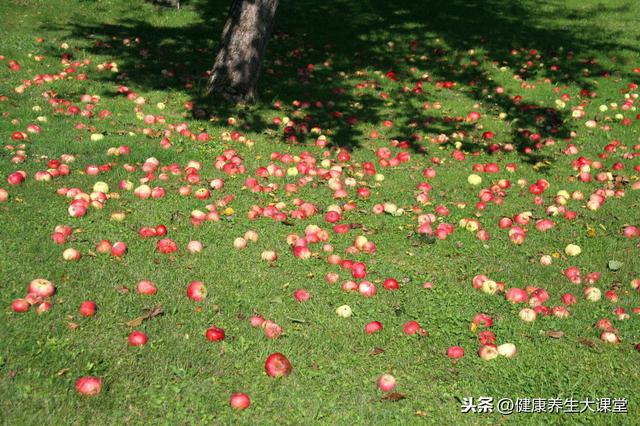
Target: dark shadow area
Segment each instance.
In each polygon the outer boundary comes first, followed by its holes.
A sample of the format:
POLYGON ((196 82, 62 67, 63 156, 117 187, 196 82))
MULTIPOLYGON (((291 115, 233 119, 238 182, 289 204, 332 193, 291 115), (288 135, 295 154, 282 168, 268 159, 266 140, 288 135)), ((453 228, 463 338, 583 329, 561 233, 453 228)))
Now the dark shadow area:
MULTIPOLYGON (((204 97, 207 72, 213 65, 217 45, 230 4, 229 0, 181 0, 181 10, 196 10, 201 19, 184 27, 153 26, 143 19, 124 19, 114 24, 87 24, 78 19, 71 36, 96 39, 96 43, 87 51, 91 54, 107 54, 117 59, 127 78, 123 83, 150 90, 183 91, 191 97, 196 107, 218 117, 238 116, 253 132, 274 132, 286 139, 293 135, 303 144, 308 138, 308 131, 315 126, 331 130, 330 139, 337 146, 356 147, 369 137, 356 123, 373 125, 380 130, 382 120, 394 120, 394 127, 383 135, 409 141, 414 152, 429 152, 429 137, 463 131, 470 136, 461 147, 469 151, 489 150, 489 142, 512 143, 526 160, 533 163, 546 158, 536 150, 536 143, 547 138, 561 139, 569 136, 568 111, 520 100, 517 93, 502 92, 487 68, 507 67, 509 75, 518 74, 523 84, 547 78, 559 86, 570 85, 582 88, 584 97, 591 91, 593 78, 610 72, 590 57, 620 50, 638 52, 637 47, 613 43, 619 33, 598 27, 598 39, 588 36, 596 30, 590 26, 601 12, 628 12, 626 8, 611 9, 601 4, 564 12, 561 2, 534 0, 525 3, 512 0, 432 0, 428 1, 338 0, 319 2, 313 0, 281 1, 259 84, 260 102, 250 106, 238 107, 204 97), (460 117, 451 117, 425 108, 425 103, 439 102, 453 88, 487 110, 507 112, 514 125, 490 142, 480 137, 484 131, 460 117), (283 108, 297 125, 285 132, 264 118, 266 110, 274 110, 274 101, 281 101, 283 108), (550 29, 544 21, 554 19, 559 12, 576 23, 570 28, 550 29), (141 36, 140 46, 123 46, 120 39, 141 36), (393 87, 387 100, 378 82, 388 79, 393 87), (348 74, 350 79, 342 78, 340 72, 348 74)), ((156 8, 157 12, 175 16, 179 11, 156 8)), ((133 1, 131 7, 142 6, 133 1)))

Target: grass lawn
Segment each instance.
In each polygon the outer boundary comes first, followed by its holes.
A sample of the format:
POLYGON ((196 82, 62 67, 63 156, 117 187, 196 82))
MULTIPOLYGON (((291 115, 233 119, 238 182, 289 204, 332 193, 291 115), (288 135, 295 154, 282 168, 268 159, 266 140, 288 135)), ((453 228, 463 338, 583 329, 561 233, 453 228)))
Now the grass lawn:
POLYGON ((0 421, 4 424, 541 424, 638 424, 640 378, 640 291, 632 286, 640 272, 640 185, 640 49, 640 6, 635 0, 586 0, 282 1, 260 83, 261 101, 249 106, 230 107, 201 97, 230 1, 184 1, 181 10, 159 8, 139 0, 3 0, 0 4, 0 153, 0 186, 9 196, 0 206, 0 421), (561 399, 563 413, 461 413, 464 398, 561 399), (48 312, 13 312, 12 301, 26 297, 28 283, 37 278, 49 279, 57 287, 48 312), (328 263, 329 248, 342 259, 366 263, 366 279, 378 288, 374 298, 341 288, 356 270, 328 263), (77 218, 68 213, 72 198, 57 194, 63 188, 90 195, 97 181, 108 183, 107 197, 77 218), (571 401, 596 400, 591 409, 604 405, 603 398, 626 398, 628 413, 570 413, 571 401), (518 355, 487 360, 479 357, 481 331, 495 334, 495 344, 514 343, 518 355), (289 377, 273 378, 265 374, 265 359, 273 352, 283 353, 294 367, 289 377), (179 250, 165 255, 156 250, 160 236, 141 238, 139 229, 163 224, 179 250), (74 383, 82 376, 101 377, 103 388, 96 397, 78 395, 74 383), (522 321, 519 313, 545 291, 554 314, 538 307, 535 321, 522 321), (119 182, 165 188, 164 197, 141 199, 119 182), (273 340, 249 321, 255 314, 278 324, 284 332, 273 340), (298 258, 287 241, 308 229, 309 259, 298 258), (127 252, 119 258, 95 249, 101 240, 126 242, 127 252), (214 164, 232 149, 245 167, 236 174, 214 164), (199 303, 187 297, 187 285, 196 279, 206 284, 207 297, 199 303), (237 412, 228 405, 233 392, 244 392, 252 399, 250 408, 237 412), (505 287, 495 292, 473 288, 474 277, 482 274, 505 287), (391 393, 379 390, 375 381, 387 372, 398 382, 391 393), (127 337, 135 329, 149 336, 146 346, 129 347, 127 337), (204 331, 214 325, 225 329, 224 341, 208 342, 204 331), (510 303, 504 295, 511 288, 527 289, 523 303, 510 303), (236 250, 234 239, 256 230, 259 240, 236 250), (155 282, 156 295, 141 295, 135 290, 140 280, 155 282), (88 299, 98 306, 94 317, 81 316, 79 306, 88 299), (57 244, 52 237, 57 225, 68 225, 72 232, 57 244), (403 325, 414 319, 426 333, 404 334, 403 325), (6 180, 19 169, 27 173, 24 182, 13 186, 6 180), (380 321, 384 328, 371 336, 363 331, 369 321, 380 321), (446 357, 450 346, 464 347, 462 359, 446 357), (209 221, 192 223, 193 211, 209 212, 209 221), (81 252, 78 262, 62 259, 67 248, 81 252), (194 240, 204 244, 201 253, 188 253, 187 244, 194 240), (129 324, 158 306, 163 314, 129 324), (481 312, 492 318, 489 328, 473 320, 481 312), (571 281, 563 271, 576 266, 581 278, 571 281), (578 256, 569 256, 564 249, 571 243, 582 248, 578 256), (278 253, 274 263, 260 260, 268 249, 278 253), (299 288, 311 294, 305 303, 293 298, 299 288), (198 188, 210 188, 209 200, 193 196, 198 188), (350 318, 335 314, 341 304, 352 308, 350 318), (337 224, 326 221, 327 212, 341 210, 337 224), (387 277, 398 280, 399 291, 384 287, 387 277), (607 343, 601 338, 604 328, 620 343, 607 343), (316 213, 300 217, 302 201, 316 213), (209 187, 214 178, 225 182, 220 190, 209 187), (521 222, 500 228, 505 217, 521 222), (150 157, 157 159, 157 168, 148 170, 150 157), (88 166, 104 166, 96 176, 88 166), (191 196, 178 192, 191 184, 191 196), (565 305, 569 292, 577 303, 565 305), (374 213, 385 202, 387 212, 374 213))

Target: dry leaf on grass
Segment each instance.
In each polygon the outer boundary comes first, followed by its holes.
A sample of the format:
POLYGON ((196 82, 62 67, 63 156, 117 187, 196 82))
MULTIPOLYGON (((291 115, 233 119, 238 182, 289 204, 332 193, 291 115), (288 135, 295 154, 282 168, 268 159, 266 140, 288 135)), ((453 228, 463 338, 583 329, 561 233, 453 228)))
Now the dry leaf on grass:
POLYGON ((137 327, 141 325, 144 321, 155 317, 164 314, 162 305, 157 305, 152 309, 145 309, 145 313, 141 316, 134 319, 128 322, 127 321, 127 325, 131 327, 137 327))
POLYGON ((394 402, 396 402, 406 398, 406 395, 402 393, 397 392, 393 392, 383 397, 382 400, 386 400, 394 402))

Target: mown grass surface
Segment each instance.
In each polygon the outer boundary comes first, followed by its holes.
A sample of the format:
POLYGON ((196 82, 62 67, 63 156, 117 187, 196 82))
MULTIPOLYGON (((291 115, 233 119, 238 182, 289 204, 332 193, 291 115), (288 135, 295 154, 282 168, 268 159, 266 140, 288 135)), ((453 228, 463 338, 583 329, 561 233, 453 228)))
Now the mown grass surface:
MULTIPOLYGON (((12 149, 3 149, 0 164, 3 179, 19 168, 30 176, 21 186, 9 187, 10 199, 0 207, 0 417, 5 424, 54 423, 378 424, 451 423, 460 424, 537 423, 634 424, 637 414, 639 315, 630 313, 640 300, 628 283, 639 276, 638 239, 626 239, 620 231, 625 224, 640 225, 638 193, 629 187, 638 180, 638 159, 621 157, 639 142, 637 110, 621 110, 630 83, 638 81, 638 5, 632 1, 606 1, 593 6, 579 1, 378 1, 282 2, 260 85, 262 97, 256 105, 237 108, 202 99, 203 74, 212 63, 228 1, 186 2, 181 10, 163 9, 137 1, 9 1, 1 2, 0 81, 0 135, 4 145, 18 145, 10 136, 45 115, 41 134, 29 136, 24 164, 11 164, 12 149), (245 215, 250 206, 284 201, 290 209, 292 197, 279 190, 274 197, 242 189, 246 175, 231 178, 212 168, 214 158, 227 148, 237 149, 252 176, 274 151, 299 154, 307 150, 321 162, 323 150, 312 145, 316 136, 298 133, 299 143, 287 142, 272 118, 287 116, 300 123, 306 114, 328 137, 334 164, 337 147, 351 148, 352 164, 373 161, 385 180, 354 176, 371 188, 372 196, 344 215, 344 222, 365 225, 344 235, 330 235, 337 254, 367 262, 369 279, 378 285, 378 296, 369 299, 324 283, 326 273, 340 271, 341 283, 351 275, 326 263, 324 253, 303 262, 293 257, 285 238, 313 223, 330 230, 322 214, 286 225, 263 217, 251 223, 245 215), (164 165, 201 161, 203 183, 220 176, 227 185, 211 199, 234 193, 234 214, 196 228, 189 223, 190 212, 208 203, 176 194, 182 177, 172 177, 162 200, 141 200, 116 187, 121 178, 137 182, 144 172, 127 173, 121 165, 141 163, 153 155, 164 165), (597 211, 586 210, 584 201, 569 201, 566 207, 579 213, 574 222, 555 216, 555 229, 542 234, 530 223, 525 244, 516 247, 497 225, 499 218, 527 211, 542 219, 558 190, 593 192, 606 184, 578 182, 570 162, 581 155, 594 160, 613 139, 626 145, 602 160, 604 170, 627 179, 624 198, 611 198, 597 211), (629 414, 460 414, 462 397, 627 398, 629 414), (566 291, 579 297, 568 319, 545 317, 528 324, 517 318, 521 307, 472 289, 474 275, 483 273, 512 287, 538 286, 548 289, 554 307, 566 291), (420 206, 426 214, 442 203, 452 211, 444 220, 457 228, 446 241, 416 237, 416 187, 434 156, 444 160, 431 184, 431 205, 420 206), (136 115, 133 103, 115 91, 121 83, 145 98, 144 114, 163 114, 168 124, 186 122, 193 132, 208 131, 213 140, 203 144, 172 134, 172 148, 163 151, 158 133, 146 137, 141 129, 165 130, 166 124, 145 125, 136 115), (68 217, 68 200, 55 194, 59 187, 79 187, 88 192, 99 179, 121 194, 79 220, 68 217), (468 327, 478 311, 492 315, 498 343, 514 342, 519 350, 516 358, 484 361, 477 356, 477 335, 468 327), (28 282, 41 276, 57 284, 53 310, 43 315, 12 313, 11 300, 24 296, 28 282), (501 206, 490 204, 477 218, 492 237, 485 243, 457 225, 461 218, 475 218, 478 190, 504 177, 513 184, 501 206), (603 274, 597 285, 603 292, 620 284, 618 303, 585 301, 580 285, 571 284, 560 272, 573 265, 603 274), (109 109, 113 115, 104 119, 57 114, 41 94, 47 90, 80 106, 81 94, 100 95, 96 110, 109 109), (64 70, 60 58, 64 52, 91 63, 77 72, 87 72, 88 81, 65 79, 15 92, 24 79, 64 70), (374 152, 394 139, 410 141, 411 161, 394 168, 379 168, 374 152), (155 239, 140 239, 138 228, 164 223, 181 250, 171 256, 155 253, 155 239), (144 348, 127 347, 128 321, 160 303, 166 312, 138 327, 151 338, 144 348), (64 153, 77 155, 69 176, 38 183, 33 174, 64 153), (270 352, 283 352, 295 367, 290 377, 274 380, 264 374, 264 361, 270 352), (130 248, 122 260, 88 255, 99 240, 125 241, 130 248), (286 332, 279 340, 268 340, 247 321, 254 312, 279 323, 286 332), (75 394, 74 381, 85 374, 103 377, 104 389, 98 397, 85 398, 75 394), (404 400, 384 400, 374 381, 385 371, 396 376, 404 400), (623 340, 619 346, 601 343, 595 321, 610 317, 623 340), (475 188, 466 182, 474 163, 498 162, 499 175, 483 174, 483 185, 475 188), (378 247, 375 254, 344 255, 344 251, 365 230, 378 247), (533 196, 516 181, 549 180, 544 207, 532 204, 533 196), (488 154, 482 132, 495 131, 497 143, 513 143, 517 152, 488 154), (186 287, 191 280, 204 280, 210 294, 198 305, 185 296, 186 287), (373 204, 390 201, 408 210, 402 217, 372 215, 373 204), (249 410, 236 413, 227 406, 231 392, 247 392, 253 401, 249 410), (49 238, 57 224, 70 224, 76 231, 63 247, 49 238), (249 229, 257 230, 261 239, 240 252, 231 243, 249 229), (429 333, 429 337, 403 336, 402 324, 415 318, 429 333), (213 324, 226 329, 227 337, 220 345, 207 342, 202 333, 213 324), (526 153, 533 143, 521 134, 523 128, 557 143, 526 153), (134 293, 140 279, 155 281, 159 294, 147 298, 134 293), (95 300, 100 310, 93 319, 79 317, 78 308, 83 300, 95 300), (84 175, 84 165, 114 162, 113 171, 97 176, 84 175), (254 145, 222 141, 222 132, 241 131, 254 145), (466 132, 459 148, 468 152, 466 161, 454 161, 455 132, 466 132), (194 120, 184 102, 206 108, 212 120, 194 120), (463 345, 466 356, 456 363, 445 356, 447 346, 463 345), (63 262, 61 252, 71 246, 84 253, 80 262, 63 262), (363 332, 364 323, 381 320, 385 330, 371 337, 363 332), (191 256, 183 249, 192 238, 204 242, 204 252, 191 256), (264 249, 277 249, 280 259, 272 266, 259 260, 264 249), (396 277, 403 287, 397 292, 385 291, 380 283, 387 277, 396 277), (130 156, 107 157, 108 147, 131 146, 130 156), (291 293, 301 287, 313 295, 308 303, 297 303, 291 293), (584 252, 574 259, 563 255, 564 246, 577 243, 584 252), (335 315, 335 308, 348 303, 355 314, 346 320, 335 315), (483 115, 478 124, 456 120, 474 109, 483 115), (551 267, 538 264, 541 254, 560 253, 551 267), (98 63, 117 62, 119 72, 97 71, 98 63), (618 322, 612 312, 619 305, 632 317, 618 322), (323 107, 296 108, 295 101, 323 102, 323 107), (572 119, 572 108, 584 103, 585 117, 572 119), (124 223, 108 220, 115 211, 128 212, 124 223), (606 269, 609 259, 625 263, 616 273, 606 269), (562 154, 569 142, 579 147, 579 155, 562 154), (446 144, 428 142, 441 133, 448 136, 446 144), (423 94, 409 91, 417 81, 423 81, 423 94), (22 69, 14 73, 6 65, 13 58, 22 69), (548 338, 550 330, 563 331, 562 339, 548 338), (570 96, 563 108, 557 101, 564 92, 570 96), (584 127, 588 119, 598 120, 597 129, 584 127), (104 133, 102 141, 91 141, 91 133, 104 133), (437 87, 444 81, 456 83, 452 89, 437 87), (504 170, 507 163, 516 163, 516 173, 504 170), (424 281, 434 282, 432 291, 421 288, 424 281), (96 129, 74 129, 78 122, 96 129), (624 126, 618 113, 632 121, 624 126), (620 160, 624 170, 611 169, 620 160)), ((318 179, 295 195, 323 209, 334 203, 331 190, 318 179)), ((297 176, 269 181, 297 183, 297 176)))

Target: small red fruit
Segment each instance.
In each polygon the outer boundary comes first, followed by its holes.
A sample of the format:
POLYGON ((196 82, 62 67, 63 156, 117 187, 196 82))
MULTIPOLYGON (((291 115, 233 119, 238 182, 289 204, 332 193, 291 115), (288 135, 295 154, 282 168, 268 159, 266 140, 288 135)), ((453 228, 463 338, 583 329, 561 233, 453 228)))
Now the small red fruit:
POLYGON ((114 243, 111 250, 111 255, 114 257, 122 257, 125 253, 127 251, 127 247, 125 243, 123 242, 117 241, 119 242, 114 243))
POLYGON ((233 393, 230 399, 230 405, 233 409, 240 410, 244 410, 250 406, 250 400, 249 396, 243 393, 233 393))
POLYGON ((396 387, 396 380, 392 375, 388 374, 383 374, 378 378, 377 385, 380 390, 384 392, 388 392, 392 390, 396 387))
POLYGON ((14 312, 21 313, 26 312, 30 309, 30 304, 24 299, 15 299, 12 303, 12 308, 14 312))
POLYGON ((368 323, 365 325, 365 332, 369 334, 374 334, 379 331, 383 330, 383 326, 381 322, 377 321, 373 321, 368 323))
POLYGON ((310 296, 309 292, 303 289, 299 289, 294 292, 294 296, 297 301, 300 302, 305 302, 309 300, 310 296))
POLYGON ((386 280, 385 278, 383 285, 385 289, 390 290, 398 290, 401 288, 400 287, 397 280, 393 278, 387 278, 386 280))
POLYGON ((153 295, 157 293, 157 289, 153 282, 148 280, 143 280, 138 283, 137 287, 137 291, 139 294, 148 295, 153 295))
POLYGON ((225 336, 225 332, 224 329, 214 326, 213 326, 206 330, 206 331, 205 335, 206 339, 213 342, 220 341, 224 340, 225 336))
POLYGON ((88 376, 79 378, 76 382, 75 387, 78 393, 87 396, 92 396, 96 395, 100 393, 102 388, 102 380, 98 377, 93 377, 88 376))
POLYGON ((288 376, 292 370, 292 366, 288 359, 284 355, 280 353, 272 353, 267 359, 265 363, 265 370, 267 374, 271 377, 277 377, 288 376))
POLYGON ((207 295, 207 291, 205 285, 200 281, 194 281, 189 284, 187 291, 187 296, 194 301, 199 302, 205 299, 207 295))
POLYGON ((128 339, 129 346, 140 346, 144 345, 148 342, 148 338, 147 335, 139 331, 133 331, 133 332, 129 334, 128 339))
POLYGON ((39 278, 31 281, 28 286, 27 293, 34 294, 39 297, 44 298, 52 296, 55 292, 55 286, 49 281, 45 279, 39 278))
POLYGON ((462 347, 458 346, 452 346, 447 349, 447 356, 450 358, 455 359, 460 358, 464 356, 464 350, 462 347))
POLYGON ((403 325, 403 330, 404 334, 408 335, 412 335, 417 333, 423 336, 427 334, 424 329, 422 329, 420 325, 417 321, 411 320, 410 320, 403 325))
POLYGON ((79 311, 82 316, 87 317, 92 317, 95 313, 97 309, 96 303, 92 301, 86 301, 81 304, 79 311))
POLYGON ((489 344, 490 343, 495 344, 496 340, 495 334, 490 331, 486 330, 478 333, 478 338, 481 345, 489 344))
POLYGON ((157 251, 164 254, 169 254, 174 252, 177 251, 177 244, 173 240, 166 238, 162 239, 157 242, 157 251))

